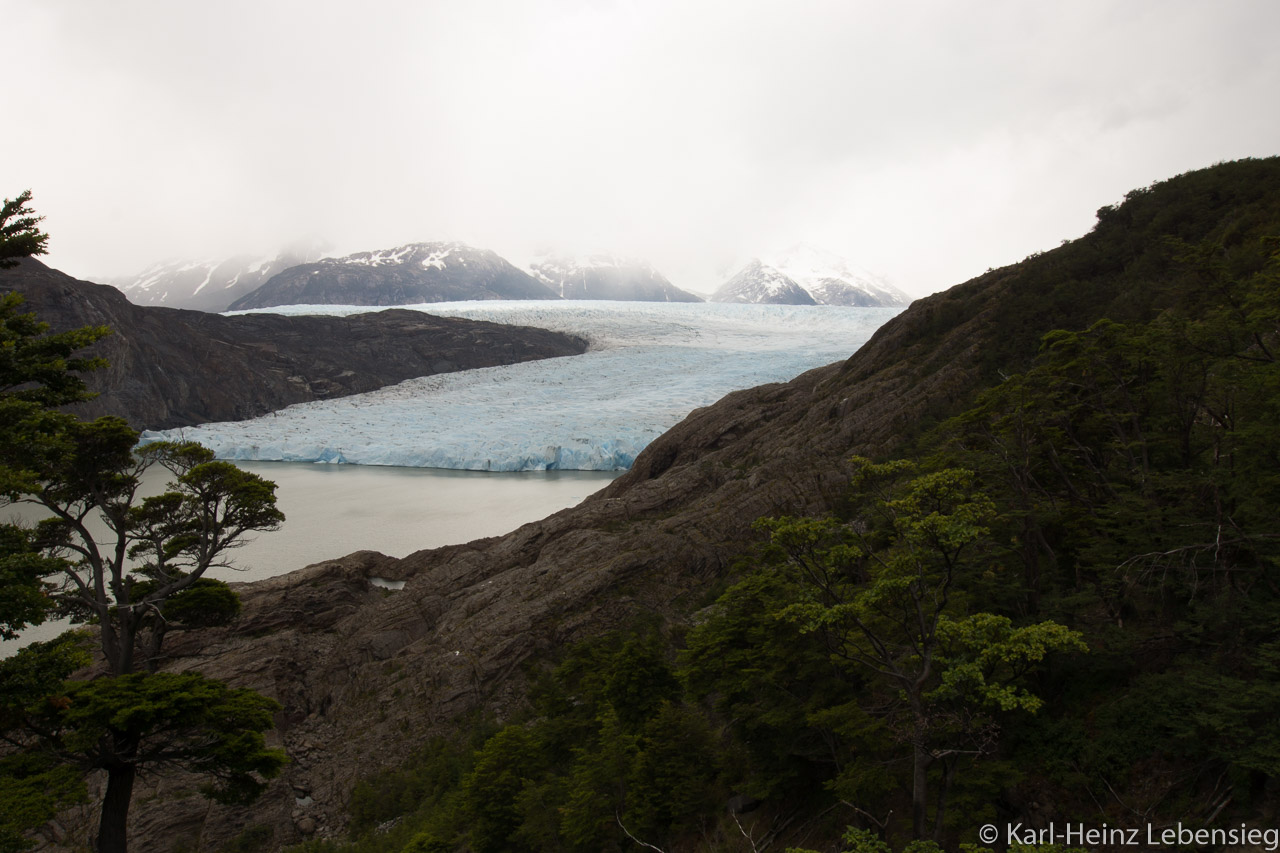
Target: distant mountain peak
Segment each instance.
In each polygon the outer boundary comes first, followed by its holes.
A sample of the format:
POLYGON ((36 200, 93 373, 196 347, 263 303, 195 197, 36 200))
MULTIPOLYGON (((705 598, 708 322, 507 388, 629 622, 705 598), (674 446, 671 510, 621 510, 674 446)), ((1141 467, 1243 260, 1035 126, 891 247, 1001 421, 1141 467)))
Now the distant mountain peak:
POLYGON ((758 304, 777 304, 808 305, 817 304, 816 300, 798 283, 775 267, 766 264, 757 258, 753 258, 737 273, 722 285, 712 296, 710 301, 758 304))
POLYGON ((683 302, 701 302, 700 297, 677 288, 647 261, 606 252, 597 252, 582 256, 556 252, 545 252, 531 261, 530 270, 535 277, 565 299, 585 299, 631 301, 683 302))
POLYGON ((904 306, 912 300, 909 296, 876 276, 854 265, 836 254, 811 244, 800 243, 775 256, 764 259, 754 258, 741 270, 721 286, 711 298, 712 302, 738 302, 784 304, 816 304, 864 307, 887 307, 904 306))

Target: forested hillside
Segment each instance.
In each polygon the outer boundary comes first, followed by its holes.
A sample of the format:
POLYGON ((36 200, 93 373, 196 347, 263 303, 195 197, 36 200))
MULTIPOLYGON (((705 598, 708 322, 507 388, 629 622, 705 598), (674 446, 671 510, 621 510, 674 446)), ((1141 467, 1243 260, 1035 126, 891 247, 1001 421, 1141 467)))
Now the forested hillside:
MULTIPOLYGON (((735 559, 663 606, 643 591, 662 571, 613 593, 637 603, 604 634, 525 660, 528 699, 496 717, 485 708, 420 742, 414 759, 358 784, 350 801, 352 843, 312 841, 300 850, 630 850, 642 843, 661 850, 872 849, 869 835, 840 840, 849 825, 898 845, 927 838, 949 849, 976 841, 982 824, 1239 827, 1275 825, 1280 801, 1280 368, 1280 160, 1224 164, 1131 193, 1084 238, 919 303, 888 329, 824 384, 876 383, 886 391, 914 378, 896 437, 880 439, 878 458, 845 458, 842 490, 797 499, 756 523, 735 559), (886 364, 886 340, 900 351, 886 364)), ((700 453, 676 443, 708 410, 660 441, 606 497, 619 497, 700 453)), ((840 399, 786 415, 794 424, 825 417, 836 434, 840 399)), ((743 454, 743 479, 759 467, 743 454)))

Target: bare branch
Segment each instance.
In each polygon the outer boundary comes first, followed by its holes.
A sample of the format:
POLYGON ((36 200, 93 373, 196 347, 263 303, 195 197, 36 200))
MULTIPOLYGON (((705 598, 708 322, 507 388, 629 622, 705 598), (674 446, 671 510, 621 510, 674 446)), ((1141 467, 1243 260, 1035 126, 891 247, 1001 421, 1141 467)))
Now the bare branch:
POLYGON ((662 853, 666 853, 663 849, 636 838, 625 826, 622 821, 619 813, 615 812, 615 818, 618 825, 627 836, 627 837, 640 846, 662 853))

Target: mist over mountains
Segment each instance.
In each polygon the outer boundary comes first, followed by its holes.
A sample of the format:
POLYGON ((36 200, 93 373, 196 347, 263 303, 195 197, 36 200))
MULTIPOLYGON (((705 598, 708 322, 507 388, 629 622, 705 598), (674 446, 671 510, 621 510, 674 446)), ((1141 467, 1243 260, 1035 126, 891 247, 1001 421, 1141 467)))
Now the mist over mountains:
POLYGON ((860 307, 903 307, 912 301, 910 296, 867 271, 855 267, 843 258, 814 246, 802 243, 792 247, 776 257, 763 260, 755 257, 711 296, 712 302, 727 302, 807 305, 834 305, 860 307))
POLYGON ((553 253, 539 256, 529 265, 533 275, 565 299, 595 299, 666 302, 700 302, 705 300, 700 297, 675 287, 665 276, 644 260, 620 257, 612 254, 599 253, 580 258, 564 254, 553 253))
POLYGON ((136 305, 181 308, 213 312, 225 311, 236 300, 255 291, 276 275, 294 266, 319 259, 325 250, 321 243, 313 241, 288 247, 275 256, 243 255, 225 259, 169 260, 156 262, 135 275, 111 277, 104 282, 118 288, 136 305))
MULTIPOLYGON (((678 287, 648 261, 605 252, 577 255, 554 251, 538 254, 522 269, 494 252, 458 242, 420 242, 337 257, 322 257, 318 243, 291 248, 274 257, 243 256, 224 260, 170 261, 156 263, 136 275, 108 280, 136 304, 186 308, 206 311, 247 310, 294 304, 343 304, 387 306, 450 301, 533 299, 576 299, 657 302, 702 302, 705 297, 678 287)), ((753 259, 720 287, 708 301, 800 305, 833 305, 863 307, 901 307, 912 301, 908 295, 835 254, 802 243, 771 259, 753 259)))

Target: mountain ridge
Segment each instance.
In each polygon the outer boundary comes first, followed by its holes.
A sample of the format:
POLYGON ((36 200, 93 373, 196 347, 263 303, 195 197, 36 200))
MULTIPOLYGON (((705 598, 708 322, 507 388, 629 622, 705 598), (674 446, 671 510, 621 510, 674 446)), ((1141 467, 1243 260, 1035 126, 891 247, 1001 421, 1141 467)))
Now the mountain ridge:
POLYGON ((290 304, 346 304, 387 306, 476 299, 557 299, 561 297, 532 276, 520 270, 490 250, 478 249, 459 242, 418 242, 384 250, 366 251, 290 267, 267 280, 261 287, 230 304, 229 311, 265 308, 290 304))

